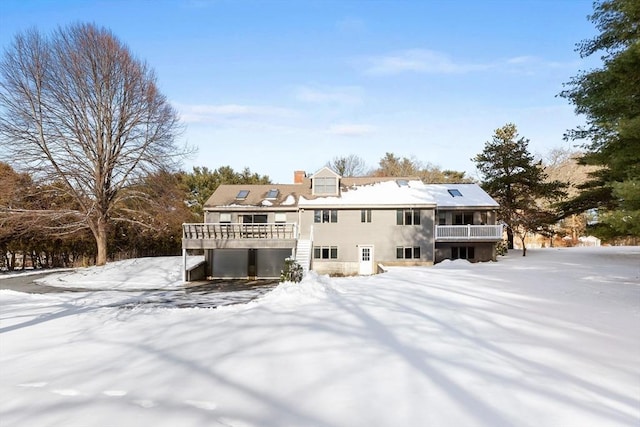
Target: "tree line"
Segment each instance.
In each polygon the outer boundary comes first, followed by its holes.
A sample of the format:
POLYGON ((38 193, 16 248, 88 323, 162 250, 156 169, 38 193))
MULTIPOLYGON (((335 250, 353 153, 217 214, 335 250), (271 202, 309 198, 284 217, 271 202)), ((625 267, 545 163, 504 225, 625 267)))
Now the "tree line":
MULTIPOLYGON (((57 182, 47 183, 38 182, 30 174, 15 171, 9 164, 0 161, 0 188, 4 189, 0 194, 0 268, 11 270, 28 266, 39 268, 81 266, 97 264, 97 246, 88 224, 83 220, 74 198, 66 197, 63 185, 57 182)), ((128 190, 146 196, 125 198, 112 208, 111 219, 107 227, 107 252, 109 260, 148 256, 178 255, 181 251, 182 223, 203 222, 203 205, 219 184, 259 184, 270 183, 269 177, 253 173, 247 169, 237 172, 227 165, 213 170, 203 167, 194 167, 192 173, 159 171, 147 176, 128 190)))

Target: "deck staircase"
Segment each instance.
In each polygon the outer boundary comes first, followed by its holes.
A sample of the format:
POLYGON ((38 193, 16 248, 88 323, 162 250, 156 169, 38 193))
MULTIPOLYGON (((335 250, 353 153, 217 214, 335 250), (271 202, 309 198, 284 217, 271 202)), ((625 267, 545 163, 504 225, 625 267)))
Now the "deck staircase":
POLYGON ((295 260, 296 258, 297 263, 301 265, 305 274, 309 271, 310 267, 311 255, 311 248, 312 244, 311 240, 303 239, 299 239, 297 242, 295 260))

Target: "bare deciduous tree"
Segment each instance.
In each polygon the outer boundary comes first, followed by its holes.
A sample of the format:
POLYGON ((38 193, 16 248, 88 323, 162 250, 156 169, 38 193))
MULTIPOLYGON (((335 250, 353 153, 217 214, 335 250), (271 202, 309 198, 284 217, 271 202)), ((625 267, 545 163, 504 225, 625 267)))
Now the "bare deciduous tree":
POLYGON ((79 24, 57 30, 50 35, 43 35, 35 29, 16 35, 11 45, 6 49, 0 65, 0 137, 7 157, 16 168, 28 171, 34 178, 48 182, 58 182, 64 185, 65 196, 73 199, 96 241, 98 266, 106 263, 108 226, 114 209, 132 194, 127 191, 149 173, 173 167, 186 152, 175 145, 174 138, 180 128, 176 112, 157 88, 155 73, 108 30, 88 24, 79 24))
POLYGON ((326 166, 328 167, 338 174, 343 177, 350 177, 363 176, 368 173, 368 169, 364 160, 360 157, 354 154, 351 154, 345 157, 334 157, 332 161, 327 162, 326 166))

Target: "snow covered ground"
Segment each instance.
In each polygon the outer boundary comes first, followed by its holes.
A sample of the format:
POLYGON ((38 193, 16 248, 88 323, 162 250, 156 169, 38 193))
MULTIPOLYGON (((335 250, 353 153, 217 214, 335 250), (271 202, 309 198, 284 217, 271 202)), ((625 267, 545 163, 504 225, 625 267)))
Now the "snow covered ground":
MULTIPOLYGON (((516 251, 494 263, 446 262, 431 268, 393 268, 387 273, 369 277, 339 278, 310 275, 300 284, 285 283, 254 302, 215 309, 117 308, 128 292, 104 291, 34 295, 0 290, 0 424, 4 426, 336 426, 536 426, 640 426, 640 247, 532 249, 524 259, 516 251)), ((110 288, 175 285, 172 265, 179 266, 181 259, 137 259, 136 268, 123 275, 124 264, 79 271, 84 285, 91 283, 110 288)), ((67 283, 77 280, 65 272, 67 283)))

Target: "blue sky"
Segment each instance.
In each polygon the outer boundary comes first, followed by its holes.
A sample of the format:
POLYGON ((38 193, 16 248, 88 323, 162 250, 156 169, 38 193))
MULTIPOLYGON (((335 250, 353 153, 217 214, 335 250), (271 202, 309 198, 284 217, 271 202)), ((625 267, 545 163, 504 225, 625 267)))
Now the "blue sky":
POLYGON ((335 157, 356 154, 373 168, 387 151, 477 177, 471 158, 481 151, 496 129, 511 121, 517 125, 520 135, 530 139, 530 151, 543 157, 553 148, 570 148, 572 144, 562 140, 564 131, 582 122, 565 99, 556 96, 571 77, 598 64, 578 57, 574 44, 597 33, 586 17, 592 10, 592 0, 394 0, 261 0, 56 1, 4 0, 0 3, 0 46, 5 48, 17 32, 35 26, 45 32, 75 22, 90 22, 107 27, 155 69, 161 90, 178 110, 186 127, 181 139, 198 148, 198 154, 184 164, 185 171, 194 166, 220 167, 228 164, 238 171, 246 167, 281 183, 292 182, 294 169, 313 172, 335 157))

